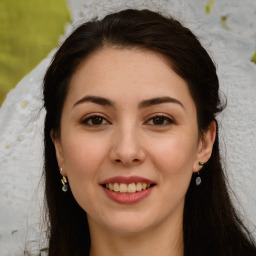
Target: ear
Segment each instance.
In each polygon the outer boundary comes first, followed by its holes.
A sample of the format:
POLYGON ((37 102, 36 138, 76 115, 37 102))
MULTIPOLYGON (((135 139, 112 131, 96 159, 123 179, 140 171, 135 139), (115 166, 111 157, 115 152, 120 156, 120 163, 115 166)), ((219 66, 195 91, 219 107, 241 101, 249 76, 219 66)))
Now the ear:
POLYGON ((59 136, 57 136, 55 131, 53 130, 52 129, 50 135, 53 143, 55 147, 56 155, 57 160, 59 168, 63 168, 62 174, 65 176, 66 176, 66 174, 64 166, 64 159, 62 146, 61 141, 59 136))
POLYGON ((202 134, 198 144, 198 149, 195 161, 193 167, 193 172, 199 172, 202 167, 202 166, 199 165, 199 161, 206 163, 209 159, 211 157, 213 146, 215 140, 216 134, 216 122, 214 121, 212 121, 207 130, 202 134))

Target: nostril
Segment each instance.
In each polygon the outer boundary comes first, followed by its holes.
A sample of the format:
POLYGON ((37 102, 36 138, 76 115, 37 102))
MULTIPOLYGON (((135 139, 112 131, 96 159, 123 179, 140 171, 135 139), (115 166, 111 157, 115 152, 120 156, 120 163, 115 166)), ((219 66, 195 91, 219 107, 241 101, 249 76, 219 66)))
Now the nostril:
POLYGON ((117 163, 123 163, 125 165, 139 164, 141 161, 141 160, 137 158, 132 159, 128 160, 130 159, 125 159, 123 160, 118 158, 114 160, 116 164, 117 163))

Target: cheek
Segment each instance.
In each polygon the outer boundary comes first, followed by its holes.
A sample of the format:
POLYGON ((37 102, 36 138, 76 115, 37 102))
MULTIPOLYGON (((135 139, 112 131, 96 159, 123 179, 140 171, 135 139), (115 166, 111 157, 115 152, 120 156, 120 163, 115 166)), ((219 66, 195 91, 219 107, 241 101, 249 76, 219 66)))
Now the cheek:
POLYGON ((180 137, 179 139, 166 139, 164 142, 154 143, 154 155, 155 155, 154 159, 159 163, 160 163, 164 166, 170 166, 170 167, 191 165, 191 168, 196 155, 197 150, 197 146, 195 141, 189 140, 185 138, 184 139, 180 137))
POLYGON ((107 142, 103 143, 102 139, 98 140, 91 136, 83 136, 74 133, 74 135, 66 137, 63 141, 63 145, 64 167, 67 174, 70 185, 74 194, 81 193, 90 190, 90 186, 94 185, 98 183, 97 175, 100 171, 100 167, 102 163, 106 158, 107 146, 108 146, 107 142))
POLYGON ((165 209, 167 215, 171 212, 180 207, 184 202, 186 193, 190 183, 193 171, 193 164, 195 147, 190 144, 189 145, 184 141, 178 140, 180 141, 172 141, 166 142, 164 146, 158 146, 156 145, 155 149, 159 150, 154 159, 155 168, 157 168, 159 172, 160 182, 159 190, 161 191, 162 199, 163 202, 167 202, 167 205, 165 209))
POLYGON ((161 141, 154 143, 154 149, 150 153, 154 166, 158 169, 161 179, 161 183, 169 183, 172 188, 176 187, 177 188, 186 186, 189 184, 192 174, 193 170, 193 166, 196 155, 197 149, 197 143, 195 139, 191 136, 184 136, 170 136, 169 138, 165 138, 165 141, 161 141))
POLYGON ((65 139, 63 147, 65 150, 63 151, 64 157, 65 169, 67 173, 68 180, 70 188, 76 200, 81 207, 87 212, 91 212, 91 206, 94 205, 93 198, 97 198, 95 186, 98 186, 98 180, 97 178, 101 170, 102 163, 106 158, 106 151, 107 143, 98 143, 100 141, 90 138, 89 136, 82 138, 82 136, 72 136, 72 140, 65 139))
POLYGON ((83 172, 87 171, 91 172, 105 157, 107 144, 102 138, 97 138, 97 137, 84 134, 79 134, 74 132, 72 135, 67 136, 63 141, 63 151, 64 161, 67 168, 67 172, 72 172, 79 171, 83 172))

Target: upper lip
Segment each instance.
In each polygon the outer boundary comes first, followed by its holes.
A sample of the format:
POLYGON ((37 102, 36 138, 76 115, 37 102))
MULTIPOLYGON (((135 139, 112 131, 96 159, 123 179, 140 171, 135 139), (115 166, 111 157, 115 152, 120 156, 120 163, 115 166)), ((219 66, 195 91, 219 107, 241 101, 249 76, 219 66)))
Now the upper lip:
POLYGON ((102 185, 112 183, 121 183, 128 184, 140 182, 150 184, 156 184, 153 181, 142 177, 136 176, 131 176, 127 177, 123 176, 114 176, 116 177, 112 177, 105 180, 100 183, 102 185))

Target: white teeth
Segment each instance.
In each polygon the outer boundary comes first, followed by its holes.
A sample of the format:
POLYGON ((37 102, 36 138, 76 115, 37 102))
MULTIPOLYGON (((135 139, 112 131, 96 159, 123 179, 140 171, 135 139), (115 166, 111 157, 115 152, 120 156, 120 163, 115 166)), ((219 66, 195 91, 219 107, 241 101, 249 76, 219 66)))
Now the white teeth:
POLYGON ((112 191, 123 193, 135 193, 146 189, 150 187, 150 184, 138 182, 136 183, 125 184, 123 183, 113 183, 115 184, 110 183, 106 184, 106 188, 112 191))
POLYGON ((111 184, 107 184, 106 187, 108 185, 108 189, 113 191, 114 190, 113 185, 114 184, 109 183, 111 184))
POLYGON ((127 184, 121 183, 120 186, 120 192, 122 193, 126 193, 128 190, 127 184))
POLYGON ((136 185, 136 190, 138 191, 142 191, 142 183, 140 182, 139 181, 136 185))
POLYGON ((147 184, 145 183, 144 184, 143 182, 142 187, 144 191, 147 187, 147 184))
POLYGON ((119 192, 120 191, 120 187, 118 183, 114 183, 114 186, 113 187, 115 192, 119 192))
POLYGON ((136 187, 135 183, 132 183, 128 185, 128 193, 135 193, 136 191, 136 187))

